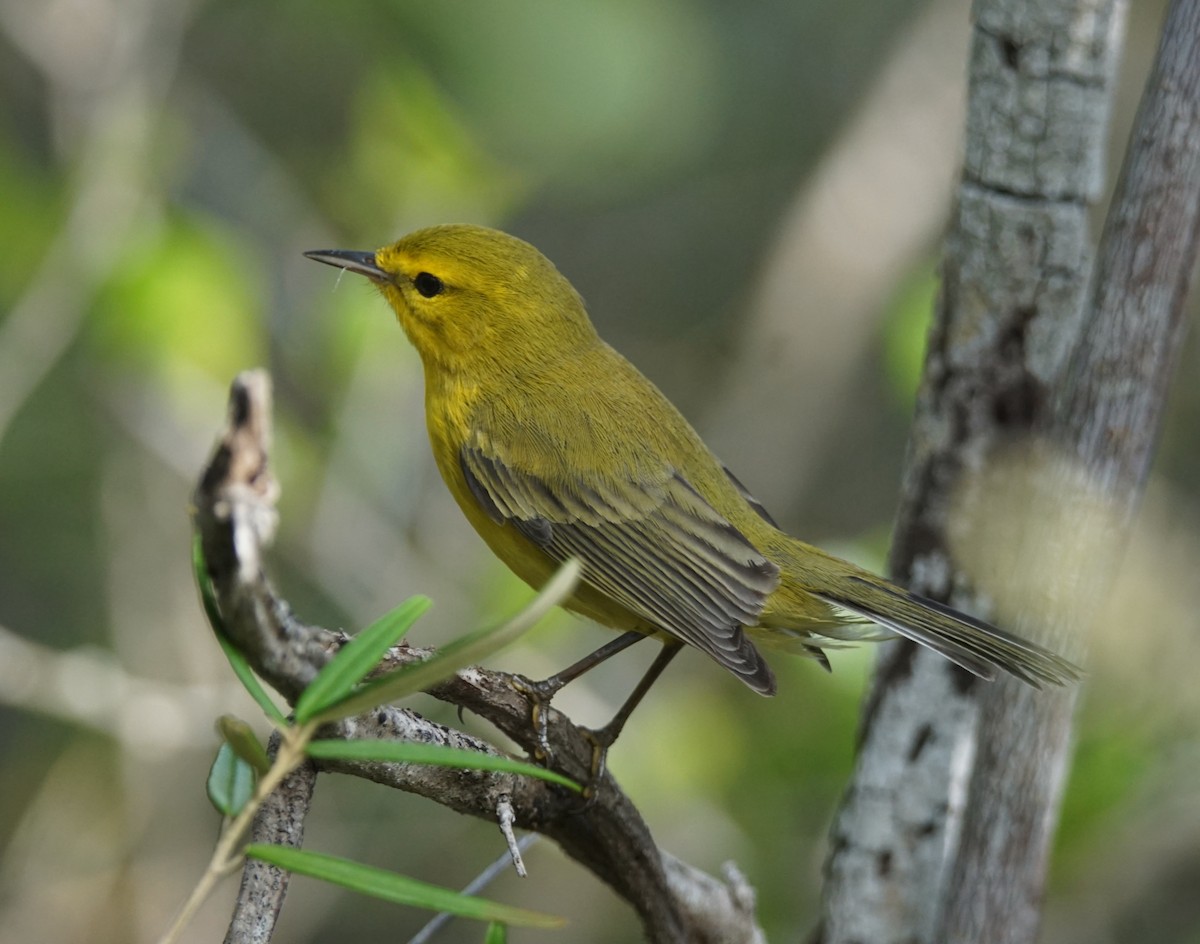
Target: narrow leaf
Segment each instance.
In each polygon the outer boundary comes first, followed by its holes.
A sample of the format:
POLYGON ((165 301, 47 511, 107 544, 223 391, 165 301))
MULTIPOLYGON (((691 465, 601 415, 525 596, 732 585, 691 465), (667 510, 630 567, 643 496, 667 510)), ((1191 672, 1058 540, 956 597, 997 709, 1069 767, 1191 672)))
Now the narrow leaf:
POLYGON ((287 720, 257 679, 244 656, 233 643, 226 632, 224 621, 221 617, 203 553, 200 536, 196 534, 193 539, 193 570, 204 611, 222 649, 236 676, 271 721, 278 727, 286 726, 287 720))
POLYGON ((426 883, 392 872, 338 857, 270 844, 250 844, 245 851, 246 855, 269 863, 297 874, 307 875, 394 903, 447 912, 462 917, 528 927, 557 928, 566 923, 562 918, 502 904, 426 883))
POLYGON ((260 774, 266 773, 270 767, 270 761, 266 751, 249 724, 235 716, 226 714, 217 719, 217 731, 238 757, 247 763, 260 774))
POLYGON ((484 944, 507 944, 507 932, 506 925, 496 922, 489 923, 489 925, 485 934, 484 944))
POLYGON ((413 596, 354 636, 323 668, 302 693, 295 706, 295 716, 298 723, 304 723, 349 695, 358 683, 378 665, 384 655, 431 605, 429 598, 422 596, 413 596))
POLYGON ((558 784, 577 792, 582 792, 582 787, 564 776, 536 765, 505 756, 439 745, 400 741, 369 739, 322 739, 309 742, 305 751, 313 758, 329 760, 354 760, 396 763, 414 763, 465 769, 499 771, 534 777, 558 784))
POLYGON ((192 560, 194 576, 201 599, 202 605, 210 625, 219 635, 224 633, 224 623, 220 614, 203 550, 201 537, 199 533, 194 533, 193 538, 192 560))
POLYGON ((240 813, 253 794, 255 782, 255 773, 253 767, 237 756, 228 743, 222 743, 210 771, 206 786, 209 799, 217 810, 225 816, 233 817, 240 813))
POLYGON ((563 565, 529 604, 506 623, 498 627, 479 630, 461 637, 438 650, 431 658, 423 662, 403 667, 365 684, 337 703, 312 716, 309 720, 327 722, 354 715, 383 703, 397 700, 422 690, 466 666, 477 663, 499 650, 530 629, 551 609, 566 600, 574 590, 582 567, 577 559, 570 559, 563 565))
POLYGON ((245 657, 229 638, 218 631, 217 639, 237 678, 275 726, 282 728, 288 725, 287 719, 258 680, 245 657))

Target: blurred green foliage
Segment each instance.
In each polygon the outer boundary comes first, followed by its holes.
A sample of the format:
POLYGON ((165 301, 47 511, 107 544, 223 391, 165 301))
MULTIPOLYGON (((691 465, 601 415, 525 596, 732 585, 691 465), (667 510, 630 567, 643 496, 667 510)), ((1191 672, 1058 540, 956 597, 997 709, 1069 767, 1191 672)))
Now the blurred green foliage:
MULTIPOLYGON (((710 417, 730 392, 724 379, 754 351, 760 285, 837 146, 922 17, 966 21, 966 6, 853 2, 722 4, 706 0, 415 4, 150 0, 84 5, 0 1, 0 736, 0 941, 141 940, 164 928, 212 843, 214 823, 203 793, 216 715, 254 716, 206 630, 189 581, 187 496, 222 416, 226 384, 240 368, 268 366, 277 386, 275 470, 284 488, 273 574, 304 620, 355 629, 414 592, 438 601, 418 641, 437 644, 514 607, 530 593, 487 554, 447 497, 427 456, 419 364, 373 291, 301 259, 305 248, 374 248, 419 225, 464 220, 501 226, 537 243, 581 289, 603 334, 648 372, 714 442, 732 441, 710 417)), ((610 760, 664 846, 711 872, 732 857, 755 885, 771 939, 796 939, 812 926, 826 831, 848 772, 870 652, 835 652, 832 677, 810 662, 779 660, 780 696, 759 700, 692 653, 682 658, 639 711, 610 760)), ((1196 903, 1172 902, 1176 923, 1148 923, 1148 902, 1200 862, 1195 703, 1183 691, 1195 661, 1196 627, 1147 616, 1096 642, 1051 894, 1047 933, 1057 941, 1195 941, 1196 903), (1128 884, 1111 863, 1150 878, 1128 884), (1130 659, 1139 649, 1162 653, 1158 662, 1130 659)), ((877 561, 892 512, 932 297, 938 232, 897 251, 899 277, 861 316, 868 325, 836 380, 800 377, 779 397, 826 422, 801 436, 806 465, 773 455, 774 430, 760 456, 724 455, 748 486, 782 462, 796 478, 782 517, 796 533, 844 553, 877 561)), ((331 780, 320 788, 309 831, 324 848, 450 886, 462 886, 501 850, 493 828, 364 784, 331 780)), ((570 941, 629 941, 637 925, 607 891, 545 844, 530 855, 531 879, 502 878, 488 897, 570 915, 570 941)), ((1196 343, 1188 347, 1161 460, 1178 528, 1197 531, 1196 343)), ((395 939, 416 928, 333 894, 291 898, 283 915, 288 940, 395 939)), ((795 288, 794 310, 767 349, 819 344, 849 316, 837 306, 846 281, 832 268, 823 283, 795 288)), ((606 637, 561 614, 496 663, 537 677, 563 666, 606 637)), ((562 707, 585 724, 603 722, 651 654, 636 649, 564 693, 562 707)), ((1134 10, 1127 70, 1136 84, 1157 12, 1152 3, 1134 10)), ((945 86, 959 88, 966 48, 946 50, 945 86)), ((213 905, 193 939, 221 936, 226 912, 213 905)), ((449 930, 442 940, 479 940, 477 928, 449 930)), ((560 934, 513 932, 514 940, 564 940, 560 934)), ((839 215, 855 206, 849 192, 832 197, 839 215)), ((454 724, 442 705, 420 706, 454 724)), ((895 113, 897 143, 908 116, 895 113)))
POLYGON ((166 220, 154 232, 144 232, 114 270, 112 280, 98 292, 88 327, 95 360, 117 373, 153 373, 158 381, 168 386, 192 370, 215 377, 232 376, 248 362, 258 362, 266 353, 262 327, 257 315, 263 292, 251 247, 239 243, 236 231, 194 213, 177 221, 166 220))
POLYGON ((896 396, 907 412, 911 412, 914 405, 923 367, 927 333, 932 320, 938 288, 936 273, 931 269, 914 271, 907 281, 901 285, 891 306, 884 333, 886 370, 896 396))

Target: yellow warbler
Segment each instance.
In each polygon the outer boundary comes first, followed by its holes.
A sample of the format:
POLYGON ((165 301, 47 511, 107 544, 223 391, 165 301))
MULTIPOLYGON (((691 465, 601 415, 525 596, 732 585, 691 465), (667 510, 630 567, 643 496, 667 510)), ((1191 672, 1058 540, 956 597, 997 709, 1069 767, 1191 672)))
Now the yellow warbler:
POLYGON ((582 579, 567 607, 627 634, 548 682, 548 695, 589 666, 647 634, 668 644, 610 729, 613 738, 629 711, 682 643, 697 647, 760 694, 774 694, 776 679, 755 644, 808 654, 827 664, 821 645, 904 636, 932 649, 980 677, 992 678, 997 667, 1035 686, 1077 679, 1078 668, 1048 650, 903 588, 783 533, 656 386, 598 336, 575 289, 536 248, 510 235, 478 226, 448 225, 421 230, 375 252, 332 250, 305 253, 309 258, 366 276, 380 289, 424 363, 427 428, 439 471, 466 517, 500 559, 525 581, 537 588, 570 556, 582 559, 582 579))

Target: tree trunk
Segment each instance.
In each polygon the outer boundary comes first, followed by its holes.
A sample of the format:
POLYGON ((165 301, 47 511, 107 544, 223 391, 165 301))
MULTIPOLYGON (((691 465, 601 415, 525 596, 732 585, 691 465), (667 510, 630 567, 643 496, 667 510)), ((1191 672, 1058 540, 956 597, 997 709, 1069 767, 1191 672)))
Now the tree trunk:
MULTIPOLYGON (((1055 529, 1079 543, 1096 536, 1058 575, 1071 605, 1051 615, 1060 628, 1081 629, 1097 614, 1120 558, 1124 535, 1139 503, 1165 406, 1168 383, 1186 324, 1185 305, 1195 265, 1200 219, 1200 0, 1175 0, 1169 11, 1100 246, 1080 340, 1049 414, 1042 418, 1043 437, 1062 453, 1043 480, 1048 493, 1077 478, 1071 469, 1082 469, 1102 505, 1070 506, 1049 520, 1075 527, 1055 529), (1063 459, 1071 466, 1061 475, 1063 459)), ((1072 698, 1069 692, 1040 698, 1009 684, 982 690, 978 751, 956 864, 949 883, 941 941, 1020 943, 1036 938, 1042 887, 1066 764, 1072 698)), ((1041 613, 1027 612, 1016 628, 1034 625, 1041 613)), ((1035 523, 1031 535, 1044 533, 1035 523)))
MULTIPOLYGON (((1000 464, 1001 446, 1048 426, 1074 375, 1068 365, 1082 334, 1089 267, 1088 205, 1101 192, 1103 154, 1123 13, 1118 0, 983 0, 975 4, 964 168, 945 250, 942 292, 932 330, 891 562, 894 574, 916 590, 991 617, 990 605, 950 552, 964 541, 952 510, 986 499, 985 476, 1000 464)), ((829 942, 977 941, 1008 925, 1007 940, 1031 940, 1067 750, 1073 692, 1037 693, 1007 681, 983 685, 935 656, 896 643, 882 658, 863 719, 857 768, 833 829, 819 939, 829 942), (987 884, 1004 888, 1005 921, 990 924, 962 921, 987 884), (1002 851, 993 841, 999 834, 1013 845, 1002 851), (981 818, 990 819, 991 837, 982 835, 981 818)), ((1068 627, 1037 628, 1046 621, 1005 616, 1007 626, 1070 652, 1068 627)))

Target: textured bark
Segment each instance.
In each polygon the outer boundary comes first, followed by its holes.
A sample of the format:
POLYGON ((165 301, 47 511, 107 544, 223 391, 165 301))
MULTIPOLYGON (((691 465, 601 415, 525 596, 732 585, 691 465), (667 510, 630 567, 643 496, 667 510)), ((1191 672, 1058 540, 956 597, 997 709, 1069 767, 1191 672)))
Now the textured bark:
MULTIPOLYGON (((1073 606, 1054 615, 1060 629, 1083 628, 1098 610, 1119 561, 1125 531, 1138 506, 1165 406, 1167 389, 1186 325, 1185 304, 1195 266, 1200 225, 1200 0, 1175 0, 1169 11, 1157 57, 1144 94, 1098 252, 1091 293, 1079 343, 1051 411, 1042 421, 1043 438, 1062 453, 1058 473, 1042 478, 1053 489, 1082 470, 1103 504, 1068 507, 1062 518, 1078 536, 1102 527, 1102 536, 1061 575, 1073 606)), ((980 744, 957 862, 949 886, 940 940, 1024 944, 1037 936, 1041 891, 1066 763, 1072 696, 1069 691, 1038 699, 1009 685, 981 691, 980 744)), ((1040 614, 1028 612, 1023 622, 1032 626, 1040 614)))
MULTIPOLYGON (((271 939, 288 888, 290 873, 260 860, 248 859, 244 864, 239 892, 224 944, 267 944, 271 939)), ((252 823, 247 842, 252 843, 270 843, 299 849, 303 843, 305 822, 315 787, 317 769, 309 761, 292 771, 260 807, 252 823)), ((279 736, 276 732, 271 739, 269 754, 273 759, 278 748, 279 736)))
MULTIPOLYGON (((975 5, 963 175, 946 244, 942 288, 916 416, 891 562, 892 573, 918 591, 987 616, 993 615, 949 550, 955 541, 953 509, 965 481, 977 481, 1001 445, 1032 430, 1050 411, 1080 331, 1089 264, 1087 202, 1097 197, 1122 10, 1114 0, 984 0, 975 5)), ((983 761, 976 737, 982 688, 1009 693, 1013 685, 983 686, 937 657, 897 643, 882 657, 864 715, 857 768, 833 828, 819 939, 831 942, 910 942, 944 940, 939 931, 969 795, 982 789, 971 773, 983 761)), ((1021 748, 1057 766, 1065 744, 1024 741, 1021 748)), ((1055 696, 1022 691, 1014 697, 1041 705, 1058 705, 1055 696)), ((996 737, 1023 737, 1022 732, 1002 731, 981 747, 990 752, 996 737)))
MULTIPOLYGON (((406 764, 326 762, 320 768, 358 776, 428 798, 458 812, 496 822, 501 810, 514 814, 517 827, 535 830, 558 842, 568 854, 608 884, 638 912, 648 941, 706 944, 755 944, 763 939, 754 914, 752 893, 736 874, 724 883, 683 865, 659 850, 635 807, 608 772, 592 783, 594 797, 585 805, 576 794, 539 780, 510 774, 406 764)), ((270 470, 270 384, 264 372, 249 372, 236 379, 231 390, 228 425, 194 493, 194 515, 225 629, 259 675, 292 702, 348 637, 298 621, 267 580, 262 555, 275 529, 278 486, 270 470)), ((430 688, 428 693, 488 720, 531 754, 540 746, 529 699, 506 674, 471 667, 430 688)), ((345 737, 398 739, 447 745, 493 754, 499 751, 483 740, 395 706, 384 706, 339 723, 337 734, 345 737)), ((545 733, 555 768, 578 782, 589 781, 593 742, 558 711, 550 709, 545 733)), ((240 902, 230 940, 266 940, 286 887, 267 876, 265 884, 246 882, 258 902, 240 902)), ((294 803, 280 797, 283 834, 298 843, 306 799, 293 796, 294 803)), ((431 652, 401 644, 384 660, 384 670, 427 659, 431 652)))

